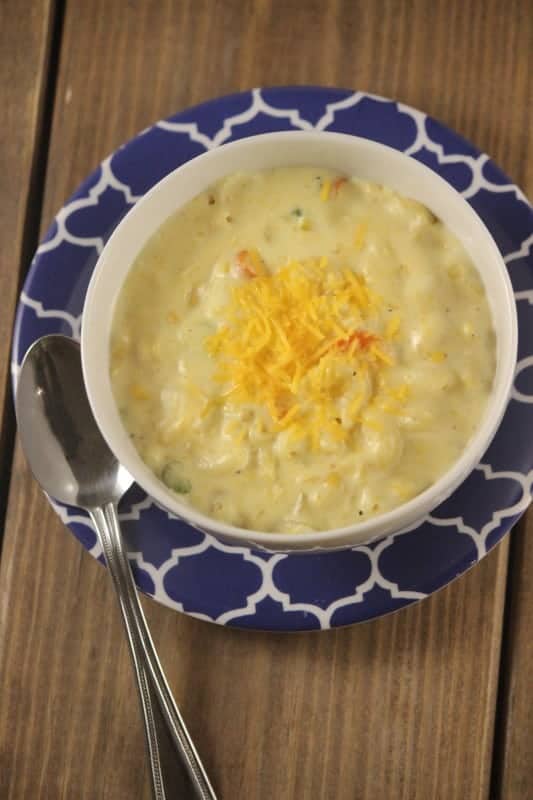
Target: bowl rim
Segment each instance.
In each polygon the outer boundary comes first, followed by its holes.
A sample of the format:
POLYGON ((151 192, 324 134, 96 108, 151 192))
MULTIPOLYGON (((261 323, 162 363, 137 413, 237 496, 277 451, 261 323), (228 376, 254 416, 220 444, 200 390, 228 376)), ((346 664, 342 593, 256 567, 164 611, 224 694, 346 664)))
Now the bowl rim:
MULTIPOLYGON (((129 454, 124 453, 98 401, 96 388, 99 375, 92 348, 93 325, 82 324, 81 347, 83 376, 91 408, 100 429, 110 448, 142 489, 163 508, 196 528, 235 544, 245 545, 254 544, 274 551, 336 547, 339 541, 355 546, 369 544, 386 536, 416 527, 426 515, 448 497, 470 474, 494 437, 504 413, 511 391, 517 358, 518 326, 514 293, 504 260, 487 226, 463 196, 440 175, 420 161, 388 145, 363 137, 330 131, 290 131, 264 133, 229 142, 204 152, 182 164, 153 185, 119 222, 100 253, 90 280, 83 307, 83 320, 98 321, 94 302, 100 278, 105 269, 108 253, 124 235, 125 230, 142 215, 144 207, 169 183, 176 180, 176 176, 197 168, 199 161, 206 162, 220 158, 222 153, 248 145, 276 139, 283 140, 299 138, 303 141, 333 139, 361 147, 386 152, 392 157, 409 163, 413 170, 425 175, 454 198, 478 229, 499 262, 503 293, 497 300, 499 310, 505 313, 506 324, 510 324, 509 352, 498 386, 493 385, 479 424, 461 454, 439 478, 422 492, 409 500, 382 514, 341 527, 296 534, 270 532, 238 527, 216 519, 179 500, 144 463, 141 479, 136 464, 132 470, 129 454), (402 527, 401 520, 394 528, 394 520, 401 516, 419 520, 402 527), (418 518, 414 509, 421 506, 418 518)), ((159 226, 183 205, 178 203, 174 210, 161 215, 159 226)), ((120 282, 122 286, 134 262, 132 259, 120 282)), ((196 194, 208 188, 208 182, 196 194)))

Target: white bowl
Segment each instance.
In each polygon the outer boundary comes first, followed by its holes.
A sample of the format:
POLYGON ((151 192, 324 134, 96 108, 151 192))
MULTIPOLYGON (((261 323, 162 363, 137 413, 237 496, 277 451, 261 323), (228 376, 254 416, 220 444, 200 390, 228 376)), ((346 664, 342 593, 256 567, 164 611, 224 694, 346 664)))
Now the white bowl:
POLYGON ((194 526, 229 543, 254 546, 274 551, 322 548, 327 550, 363 543, 415 525, 457 488, 479 461, 496 432, 507 403, 515 369, 517 345, 517 317, 512 288, 505 265, 494 241, 483 223, 464 199, 438 175, 417 161, 389 147, 358 137, 335 133, 280 132, 261 135, 231 143, 205 153, 172 172, 151 189, 122 220, 108 241, 97 263, 85 300, 81 346, 84 376, 91 406, 98 424, 111 449, 141 487, 161 505, 194 526), (115 303, 127 274, 137 255, 150 237, 171 214, 224 175, 241 170, 256 170, 290 165, 315 165, 383 184, 426 205, 460 240, 479 271, 489 300, 497 339, 497 363, 492 392, 477 430, 460 457, 436 483, 412 500, 387 513, 353 525, 328 531, 294 535, 265 533, 241 529, 210 518, 180 501, 142 461, 122 424, 112 391, 109 370, 109 341, 115 303))

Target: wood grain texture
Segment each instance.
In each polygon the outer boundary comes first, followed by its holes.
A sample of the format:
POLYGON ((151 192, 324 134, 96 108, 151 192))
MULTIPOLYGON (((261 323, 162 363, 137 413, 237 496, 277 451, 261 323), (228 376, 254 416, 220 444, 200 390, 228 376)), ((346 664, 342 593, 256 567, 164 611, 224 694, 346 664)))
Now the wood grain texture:
POLYGON ((2 200, 0 204, 0 295, 2 303, 0 318, 0 518, 3 518, 5 497, 3 487, 7 486, 11 455, 13 428, 9 366, 9 355, 16 300, 21 275, 27 268, 35 242, 28 239, 36 233, 33 209, 37 200, 39 163, 44 155, 38 145, 42 129, 43 99, 46 87, 54 5, 53 0, 22 0, 15 5, 4 2, 0 3, 0 106, 2 117, 0 129, 0 186, 2 200))
MULTIPOLYGON (((505 543, 469 574, 425 602, 371 624, 326 633, 288 636, 224 630, 145 602, 147 616, 172 687, 222 800, 245 798, 252 800, 348 800, 380 797, 407 800, 487 797, 507 550, 505 543)), ((150 796, 145 763, 143 738, 131 670, 112 589, 103 568, 91 560, 61 526, 33 484, 18 451, 13 478, 9 528, 25 535, 7 537, 0 581, 1 639, 5 645, 0 672, 2 690, 0 796, 9 800, 44 798, 51 800, 148 800, 150 796)))
MULTIPOLYGON (((281 636, 224 630, 172 612, 146 601, 147 614, 172 686, 222 800, 480 800, 488 798, 508 545, 504 543, 473 571, 426 602, 368 625, 316 635, 281 636)), ((396 97, 428 111, 476 142, 527 189, 533 177, 527 53, 532 33, 527 3, 471 2, 322 2, 318 0, 203 0, 79 3, 67 3, 42 226, 46 226, 64 199, 105 154, 146 125, 191 103, 249 86, 297 83, 350 86, 396 97)), ((29 478, 20 451, 16 453, 0 579, 0 796, 9 800, 123 800, 147 800, 149 793, 137 700, 114 599, 104 571, 64 531, 29 478)))
POLYGON ((507 615, 507 628, 505 632, 506 653, 502 663, 502 705, 499 711, 500 728, 497 739, 501 761, 497 769, 499 780, 495 788, 501 800, 522 800, 533 795, 533 706, 531 702, 533 667, 533 620, 532 616, 533 602, 533 515, 529 512, 513 533, 509 594, 510 601, 507 615))

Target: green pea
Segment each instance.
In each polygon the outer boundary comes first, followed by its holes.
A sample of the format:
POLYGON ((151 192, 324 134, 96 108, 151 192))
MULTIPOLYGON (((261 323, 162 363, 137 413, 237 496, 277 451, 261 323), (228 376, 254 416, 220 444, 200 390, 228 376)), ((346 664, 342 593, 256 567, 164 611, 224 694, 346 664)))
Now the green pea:
POLYGON ((183 476, 183 466, 181 462, 177 461, 171 461, 165 465, 161 473, 161 478, 167 487, 179 494, 186 494, 190 492, 192 488, 192 485, 190 480, 183 476))

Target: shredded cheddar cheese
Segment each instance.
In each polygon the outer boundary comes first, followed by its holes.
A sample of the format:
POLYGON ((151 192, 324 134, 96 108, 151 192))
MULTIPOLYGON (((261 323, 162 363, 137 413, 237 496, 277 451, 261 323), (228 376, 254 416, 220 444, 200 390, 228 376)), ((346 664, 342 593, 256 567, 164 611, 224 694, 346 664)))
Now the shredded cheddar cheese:
POLYGON ((394 337, 398 332, 400 328, 400 318, 398 314, 394 314, 389 320, 386 327, 386 337, 390 338, 394 337))
POLYGON ((320 193, 320 198, 323 202, 327 202, 330 194, 332 183, 330 179, 327 179, 323 182, 320 193))
POLYGON ((206 339, 205 346, 216 362, 215 379, 223 385, 220 391, 233 403, 251 403, 264 408, 275 430, 287 430, 291 436, 309 438, 314 449, 319 449, 321 430, 335 441, 344 441, 351 430, 362 421, 359 412, 365 398, 364 386, 370 386, 371 393, 378 390, 380 373, 393 364, 386 335, 377 331, 380 298, 371 291, 362 277, 351 270, 330 267, 327 258, 291 261, 277 270, 256 269, 262 262, 258 254, 252 259, 256 278, 244 273, 242 282, 233 289, 232 299, 222 312, 223 321, 217 332, 206 339), (340 409, 346 405, 345 420, 341 420, 340 409))
POLYGON ((365 242, 368 226, 366 223, 361 222, 357 224, 355 230, 353 243, 356 250, 361 250, 365 242))

